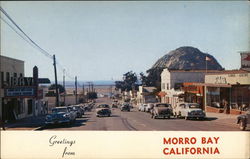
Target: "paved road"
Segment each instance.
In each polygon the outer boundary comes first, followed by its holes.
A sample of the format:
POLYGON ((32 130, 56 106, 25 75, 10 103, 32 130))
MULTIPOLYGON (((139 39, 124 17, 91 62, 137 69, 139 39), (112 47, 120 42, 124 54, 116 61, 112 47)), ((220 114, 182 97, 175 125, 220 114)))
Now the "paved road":
MULTIPOLYGON (((60 126, 60 125, 43 129, 42 130, 74 130, 96 130, 129 131, 185 131, 240 131, 237 125, 229 123, 227 124, 219 122, 216 117, 208 117, 205 121, 194 120, 174 119, 176 118, 166 119, 152 119, 149 113, 140 112, 135 108, 130 112, 122 112, 118 108, 112 109, 112 117, 96 117, 94 108, 91 112, 86 112, 82 118, 78 118, 75 123, 71 126, 60 126)), ((98 99, 96 103, 102 103, 104 102, 109 104, 112 102, 105 99, 98 99)))

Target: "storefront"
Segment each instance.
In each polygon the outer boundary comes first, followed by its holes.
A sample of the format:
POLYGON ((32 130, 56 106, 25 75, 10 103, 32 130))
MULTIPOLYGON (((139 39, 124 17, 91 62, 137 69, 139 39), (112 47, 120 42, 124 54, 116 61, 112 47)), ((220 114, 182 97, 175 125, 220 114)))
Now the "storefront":
POLYGON ((208 110, 210 110, 210 107, 219 109, 218 112, 222 113, 222 112, 226 113, 235 114, 240 114, 250 108, 250 74, 248 71, 240 70, 232 70, 230 71, 223 71, 222 73, 218 74, 210 74, 206 75, 205 80, 205 85, 207 85, 206 92, 206 106, 208 106, 208 110))
POLYGON ((193 103, 197 103, 200 104, 202 109, 205 110, 204 103, 204 86, 200 83, 183 83, 184 99, 185 102, 193 103))

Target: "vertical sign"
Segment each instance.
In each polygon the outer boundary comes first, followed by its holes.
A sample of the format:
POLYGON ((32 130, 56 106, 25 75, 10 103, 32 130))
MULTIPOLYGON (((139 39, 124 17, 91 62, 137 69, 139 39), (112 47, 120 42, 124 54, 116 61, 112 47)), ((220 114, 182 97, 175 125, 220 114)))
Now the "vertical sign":
POLYGON ((250 52, 245 52, 247 53, 241 53, 241 68, 245 70, 250 71, 250 52))

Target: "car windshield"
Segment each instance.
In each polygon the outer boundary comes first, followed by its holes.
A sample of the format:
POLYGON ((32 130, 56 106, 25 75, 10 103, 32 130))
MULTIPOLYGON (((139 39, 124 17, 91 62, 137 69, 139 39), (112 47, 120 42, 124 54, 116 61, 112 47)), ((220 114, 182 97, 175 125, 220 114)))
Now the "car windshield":
POLYGON ((105 104, 102 104, 97 107, 99 108, 109 108, 109 105, 105 104))
POLYGON ((200 108, 200 105, 198 104, 189 104, 189 108, 193 109, 196 108, 200 108))
POLYGON ((52 113, 65 112, 67 112, 67 108, 54 108, 56 109, 52 109, 52 113))
POLYGON ((170 107, 170 105, 168 104, 157 104, 156 107, 170 107))

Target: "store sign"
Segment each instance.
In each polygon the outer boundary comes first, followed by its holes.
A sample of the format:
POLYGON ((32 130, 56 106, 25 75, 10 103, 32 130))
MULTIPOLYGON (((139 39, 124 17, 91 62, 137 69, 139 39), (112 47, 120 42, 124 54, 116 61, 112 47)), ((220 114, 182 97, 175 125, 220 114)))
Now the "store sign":
POLYGON ((218 84, 227 84, 227 78, 222 76, 219 76, 215 78, 215 82, 213 83, 218 84))
POLYGON ((241 53, 241 68, 245 69, 250 70, 250 52, 248 53, 241 53))
POLYGON ((44 95, 43 89, 39 89, 37 92, 37 99, 43 99, 44 95))
POLYGON ((13 88, 6 88, 5 91, 5 97, 8 98, 14 97, 15 98, 23 98, 21 97, 30 98, 35 97, 36 93, 36 91, 35 87, 17 87, 13 88))
POLYGON ((5 87, 9 87, 24 86, 34 86, 34 81, 32 77, 11 77, 9 81, 4 81, 4 85, 5 87))

